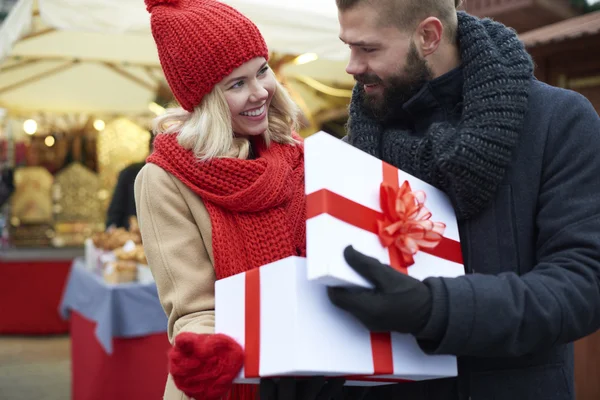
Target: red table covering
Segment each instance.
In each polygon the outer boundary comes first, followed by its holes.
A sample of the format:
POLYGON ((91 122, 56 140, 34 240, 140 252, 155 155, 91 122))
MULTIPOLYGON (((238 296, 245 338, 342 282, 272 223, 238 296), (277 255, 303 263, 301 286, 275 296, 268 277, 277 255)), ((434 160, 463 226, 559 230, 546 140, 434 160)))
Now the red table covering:
POLYGON ((2 311, 0 315, 0 334, 31 334, 38 335, 67 333, 69 328, 68 322, 60 317, 58 309, 69 272, 73 260, 45 261, 10 261, 2 260, 0 264, 0 304, 2 304, 2 311))
POLYGON ((101 346, 94 333, 96 323, 85 318, 75 310, 71 310, 70 315, 72 371, 72 400, 145 400, 162 399, 168 373, 167 364, 167 352, 170 347, 166 332, 137 338, 113 338, 113 354, 107 354, 101 346))

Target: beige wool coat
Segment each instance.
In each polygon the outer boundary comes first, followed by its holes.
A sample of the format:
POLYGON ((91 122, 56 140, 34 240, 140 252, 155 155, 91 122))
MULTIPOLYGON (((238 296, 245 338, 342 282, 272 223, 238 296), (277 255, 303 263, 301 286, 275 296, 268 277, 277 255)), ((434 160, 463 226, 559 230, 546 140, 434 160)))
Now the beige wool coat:
MULTIPOLYGON (((213 266, 212 233, 209 215, 201 199, 178 179, 155 164, 147 163, 138 174, 135 183, 135 195, 137 214, 145 252, 156 283, 161 304, 168 318, 168 335, 170 342, 174 344, 174 339, 180 332, 192 332, 202 334, 214 333, 214 315, 215 302, 214 291, 215 275, 213 266)), ((169 374, 164 395, 164 400, 180 400, 189 399, 185 394, 176 388, 169 374)))

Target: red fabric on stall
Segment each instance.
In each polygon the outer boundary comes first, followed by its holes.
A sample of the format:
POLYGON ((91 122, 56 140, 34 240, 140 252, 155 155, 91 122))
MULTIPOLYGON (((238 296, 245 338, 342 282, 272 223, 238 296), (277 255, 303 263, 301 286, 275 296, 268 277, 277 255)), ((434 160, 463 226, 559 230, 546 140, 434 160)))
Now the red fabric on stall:
POLYGON ((28 334, 32 335, 61 334, 67 333, 69 328, 68 322, 61 318, 58 310, 62 295, 71 266, 73 260, 62 260, 58 261, 0 261, 0 302, 3 306, 0 315, 0 334, 28 334))
POLYGON ((167 361, 167 353, 171 346, 167 337, 167 333, 154 334, 137 338, 113 338, 113 354, 107 354, 98 341, 95 335, 96 323, 87 319, 72 309, 70 315, 72 373, 72 400, 139 400, 162 399, 168 374, 167 361))

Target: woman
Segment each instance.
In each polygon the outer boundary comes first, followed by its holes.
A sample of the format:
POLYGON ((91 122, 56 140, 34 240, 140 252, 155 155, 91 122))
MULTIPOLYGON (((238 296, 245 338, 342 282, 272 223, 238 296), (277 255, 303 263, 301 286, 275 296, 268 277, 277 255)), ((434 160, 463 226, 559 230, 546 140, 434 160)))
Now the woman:
MULTIPOLYGON (((137 177, 135 187, 136 206, 146 255, 156 281, 161 303, 168 317, 168 335, 174 347, 169 355, 170 374, 165 394, 165 399, 183 399, 185 395, 199 399, 252 398, 255 386, 231 386, 243 363, 243 349, 232 339, 223 335, 214 335, 214 281, 293 255, 305 256, 305 215, 303 147, 299 137, 294 134, 298 110, 267 65, 268 51, 263 38, 254 24, 229 6, 212 0, 146 0, 147 9, 151 14, 151 27, 166 78, 181 108, 170 109, 155 121, 154 151, 137 177)), ((325 387, 321 381, 313 380, 305 388, 306 393, 325 387)), ((298 393, 297 384, 279 384, 280 399, 290 387, 298 393)), ((264 392, 277 389, 271 380, 260 384, 264 392)))

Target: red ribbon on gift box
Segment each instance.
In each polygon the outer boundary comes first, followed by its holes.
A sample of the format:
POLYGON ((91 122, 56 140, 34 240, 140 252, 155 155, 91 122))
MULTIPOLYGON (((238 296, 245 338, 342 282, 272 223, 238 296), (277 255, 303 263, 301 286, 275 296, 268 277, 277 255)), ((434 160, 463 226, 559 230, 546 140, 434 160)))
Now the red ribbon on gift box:
MULTIPOLYGON (((400 188, 398 169, 382 161, 383 173, 383 181, 380 188, 380 201, 382 213, 348 199, 324 188, 307 196, 307 220, 322 214, 328 214, 337 219, 378 235, 383 246, 388 249, 391 266, 402 273, 407 273, 407 268, 414 263, 413 255, 420 251, 461 264, 463 263, 460 242, 443 237, 444 223, 430 221, 431 213, 425 208, 425 192, 413 192, 406 181, 400 188)), ((371 343, 374 365, 374 375, 393 375, 392 341, 390 333, 371 333, 371 343)))
POLYGON ((245 351, 244 374, 246 378, 258 378, 260 370, 260 269, 256 268, 245 273, 245 351))

